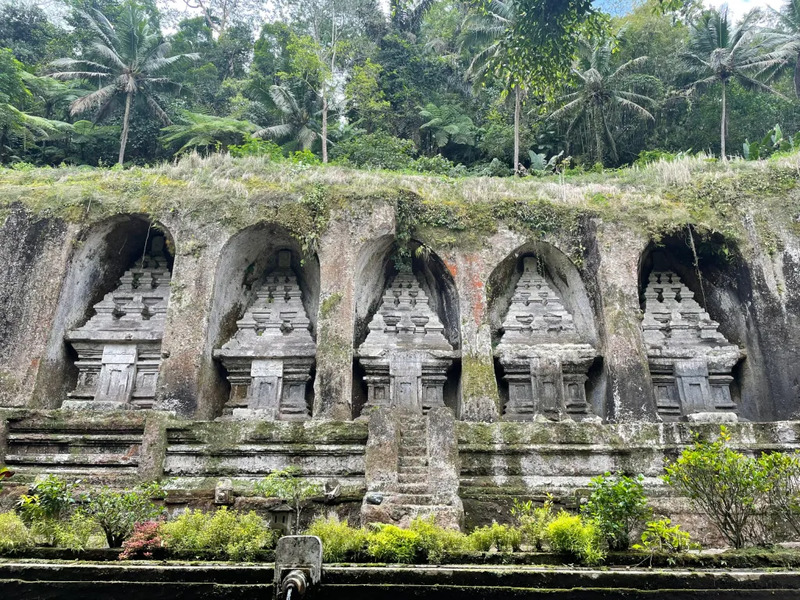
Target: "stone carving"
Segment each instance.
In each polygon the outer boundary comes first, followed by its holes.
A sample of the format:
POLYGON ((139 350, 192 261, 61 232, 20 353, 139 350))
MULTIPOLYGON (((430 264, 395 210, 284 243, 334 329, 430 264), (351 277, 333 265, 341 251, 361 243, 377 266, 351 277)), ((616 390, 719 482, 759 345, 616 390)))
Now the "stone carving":
POLYGON ((663 418, 674 420, 683 417, 696 421, 706 415, 711 419, 714 412, 727 412, 735 419, 736 406, 731 397, 730 385, 733 380, 731 370, 744 355, 742 350, 728 341, 718 330, 719 326, 696 301, 693 294, 674 272, 651 272, 645 294, 645 312, 642 326, 658 411, 663 418))
POLYGON ((154 400, 157 376, 161 361, 161 344, 170 292, 170 273, 164 253, 164 236, 157 236, 152 239, 149 252, 121 277, 119 285, 94 306, 95 314, 82 327, 68 331, 65 338, 78 354, 76 365, 79 371, 77 386, 62 408, 104 410, 138 408, 143 409, 151 408, 154 400))
POLYGON ((444 334, 444 327, 436 313, 429 305, 427 296, 413 273, 399 273, 386 288, 381 304, 368 326, 369 332, 356 354, 366 373, 365 380, 368 387, 368 396, 365 411, 371 407, 386 406, 418 414, 426 413, 431 408, 444 406, 443 393, 447 370, 458 355, 444 334))
POLYGON ((310 322, 302 301, 302 293, 291 265, 291 251, 281 250, 278 254, 278 267, 266 276, 265 280, 256 293, 256 299, 237 323, 238 331, 222 348, 214 351, 214 356, 221 360, 227 371, 232 390, 223 412, 223 418, 245 419, 252 418, 272 420, 306 420, 310 415, 306 393, 315 359, 316 346, 310 331, 310 322))
POLYGON ((588 370, 597 355, 596 350, 583 340, 575 325, 573 317, 565 307, 558 294, 538 271, 535 257, 525 257, 523 261, 523 272, 517 284, 507 313, 502 324, 502 335, 494 353, 504 369, 509 388, 509 398, 504 410, 504 418, 517 421, 574 419, 583 420, 596 420, 587 402, 585 388, 588 370))

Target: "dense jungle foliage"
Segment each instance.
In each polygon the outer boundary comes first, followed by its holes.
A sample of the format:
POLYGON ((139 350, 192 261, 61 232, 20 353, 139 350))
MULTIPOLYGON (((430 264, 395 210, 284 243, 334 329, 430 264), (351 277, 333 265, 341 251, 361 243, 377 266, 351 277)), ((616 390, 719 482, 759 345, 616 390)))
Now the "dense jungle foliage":
POLYGON ((698 0, 643 0, 623 14, 609 15, 587 0, 389 0, 147 0, 7 0, 0 5, 0 162, 5 164, 72 165, 154 164, 188 152, 275 156, 304 163, 331 162, 352 166, 462 175, 512 175, 549 173, 567 168, 597 169, 699 152, 756 159, 795 147, 794 133, 800 131, 800 0, 787 0, 780 10, 764 8, 736 18, 725 7, 710 9, 698 0))

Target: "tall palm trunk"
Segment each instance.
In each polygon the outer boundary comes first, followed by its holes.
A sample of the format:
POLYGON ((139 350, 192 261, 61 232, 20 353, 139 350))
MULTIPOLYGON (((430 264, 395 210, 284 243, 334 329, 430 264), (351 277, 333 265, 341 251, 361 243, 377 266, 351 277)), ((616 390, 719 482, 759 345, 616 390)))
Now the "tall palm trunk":
POLYGON ((722 105, 721 128, 721 160, 727 160, 726 148, 727 122, 726 92, 726 81, 722 80, 722 105))
POLYGON ((124 111, 123 127, 120 145, 118 165, 122 166, 124 163, 124 158, 128 137, 129 129, 130 111, 133 93, 129 91, 126 96, 125 113, 124 111))
POLYGON ((521 90, 518 84, 515 89, 515 101, 514 124, 514 155, 513 159, 514 163, 514 172, 515 176, 519 176, 520 172, 519 165, 520 141, 520 130, 521 108, 521 90))
POLYGON ((800 98, 800 53, 799 53, 795 60, 794 81, 795 92, 797 97, 800 98))
POLYGON ((592 109, 592 120, 595 138, 596 162, 604 166, 604 153, 605 155, 604 147, 603 132, 601 128, 602 123, 602 119, 600 115, 600 110, 597 106, 592 109))
POLYGON ((327 146, 328 138, 328 103, 327 99, 323 94, 322 103, 322 160, 326 165, 328 162, 328 150, 327 146))

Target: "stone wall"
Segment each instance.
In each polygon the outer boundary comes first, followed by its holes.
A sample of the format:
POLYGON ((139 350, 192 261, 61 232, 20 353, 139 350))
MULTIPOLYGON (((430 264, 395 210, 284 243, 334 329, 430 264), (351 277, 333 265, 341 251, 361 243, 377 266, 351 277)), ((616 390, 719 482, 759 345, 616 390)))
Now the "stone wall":
MULTIPOLYGON (((751 452, 798 447, 793 419, 798 418, 800 325, 800 243, 790 215, 777 215, 767 232, 743 216, 741 237, 702 234, 699 225, 669 232, 642 229, 585 212, 567 226, 536 232, 499 217, 477 238, 468 232, 410 225, 399 208, 414 195, 407 191, 356 198, 339 197, 321 209, 294 200, 254 199, 247 218, 209 219, 202 210, 119 212, 108 210, 101 216, 55 217, 21 201, 6 205, 0 239, 0 406, 5 408, 0 429, 0 457, 29 481, 39 473, 54 472, 119 483, 154 477, 175 479, 175 489, 200 491, 209 499, 221 479, 249 481, 283 466, 297 466, 321 482, 337 480, 355 498, 368 488, 368 425, 356 420, 368 398, 358 353, 389 284, 399 272, 410 273, 429 300, 430 317, 438 320, 449 346, 442 399, 456 417, 460 491, 469 525, 503 513, 513 495, 538 496, 555 489, 565 503, 573 500, 591 477, 609 469, 644 473, 654 494, 664 493, 657 479, 665 457, 673 456, 696 429, 708 433, 718 426, 665 421, 657 410, 648 346, 642 332, 646 285, 655 268, 677 273, 724 339, 744 356, 731 371, 731 391, 740 419, 736 443, 751 452), (59 411, 78 380, 77 358, 64 336, 89 321, 94 307, 143 253, 153 230, 166 238, 171 278, 153 410, 103 413, 59 411), (229 375, 214 353, 231 337, 281 250, 289 250, 316 349, 307 398, 309 422, 218 421, 231 394, 229 375), (589 411, 576 423, 568 410, 531 415, 529 422, 508 422, 504 415, 509 394, 497 348, 525 265, 536 270, 559 303, 559 319, 574 323, 575 340, 589 358, 580 364, 589 411), (311 220, 298 227, 294 211, 302 210, 311 220)), ((545 386, 567 373, 565 358, 537 373, 534 363, 514 367, 545 386)), ((423 199, 438 210, 451 210, 447 202, 423 199)), ((559 342, 536 337, 536 345, 559 342)))

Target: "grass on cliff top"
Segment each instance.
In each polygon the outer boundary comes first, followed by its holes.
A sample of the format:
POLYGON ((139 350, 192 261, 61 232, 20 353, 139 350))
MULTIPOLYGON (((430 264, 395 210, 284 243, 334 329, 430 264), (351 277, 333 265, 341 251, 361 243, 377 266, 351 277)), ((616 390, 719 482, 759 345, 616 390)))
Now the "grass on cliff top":
POLYGON ((800 214, 800 200, 794 191, 800 175, 800 153, 762 161, 732 160, 724 164, 703 155, 602 172, 516 179, 479 177, 452 178, 382 171, 365 171, 336 166, 310 166, 271 161, 262 157, 233 158, 226 154, 187 155, 173 163, 127 169, 79 167, 0 169, 0 213, 11 204, 19 201, 38 217, 55 216, 78 222, 92 222, 116 213, 137 212, 160 218, 171 212, 203 222, 241 227, 263 220, 292 221, 292 207, 315 190, 323 190, 329 208, 358 210, 380 201, 392 202, 404 193, 418 197, 425 208, 417 226, 455 232, 451 243, 458 243, 457 235, 477 237, 492 233, 500 220, 543 233, 558 219, 569 229, 580 215, 590 215, 632 226, 653 237, 691 222, 699 231, 718 232, 733 238, 742 233, 742 216, 761 212, 764 220, 800 214))

